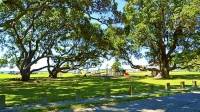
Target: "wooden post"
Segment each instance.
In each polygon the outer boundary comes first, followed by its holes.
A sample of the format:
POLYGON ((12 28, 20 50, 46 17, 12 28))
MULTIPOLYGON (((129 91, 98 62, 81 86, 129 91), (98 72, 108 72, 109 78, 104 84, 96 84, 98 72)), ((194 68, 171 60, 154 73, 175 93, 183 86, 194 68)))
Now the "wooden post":
POLYGON ((180 89, 184 89, 185 87, 185 83, 186 82, 182 81, 180 83, 180 89))
POLYGON ((192 85, 193 87, 197 87, 197 82, 196 81, 192 81, 192 85))
POLYGON ((154 92, 154 89, 153 84, 149 84, 149 92, 152 93, 154 92))
POLYGON ((81 93, 80 89, 79 91, 78 89, 76 92, 76 101, 78 101, 82 100, 81 93))
POLYGON ((106 88, 105 91, 105 98, 110 98, 111 97, 110 92, 110 88, 106 88))
POLYGON ((169 91, 170 89, 170 83, 168 83, 170 82, 166 83, 165 88, 165 90, 169 91))
POLYGON ((130 86, 129 91, 130 95, 133 96, 134 94, 134 87, 132 86, 130 86))
POLYGON ((5 108, 5 95, 0 95, 0 110, 6 109, 5 108))
POLYGON ((41 104, 43 105, 47 105, 47 94, 45 93, 44 92, 41 96, 41 104))

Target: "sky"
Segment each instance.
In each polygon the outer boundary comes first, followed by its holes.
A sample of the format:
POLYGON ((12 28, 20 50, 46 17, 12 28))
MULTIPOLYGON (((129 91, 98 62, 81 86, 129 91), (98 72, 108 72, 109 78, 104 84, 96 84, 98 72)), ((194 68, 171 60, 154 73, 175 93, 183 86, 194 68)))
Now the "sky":
MULTIPOLYGON (((115 61, 114 57, 113 59, 109 60, 104 60, 104 62, 103 62, 101 67, 100 68, 100 69, 104 69, 108 68, 106 67, 111 68, 112 65, 115 61)), ((143 58, 139 60, 138 60, 134 58, 133 58, 132 62, 133 61, 135 65, 148 65, 148 63, 145 58, 143 58)), ((38 63, 32 66, 32 69, 34 69, 45 66, 46 64, 46 59, 40 59, 42 60, 38 61, 38 63)), ((0 68, 0 71, 19 71, 17 67, 16 67, 12 69, 11 69, 8 67, 4 68, 0 68)), ((132 68, 128 65, 123 65, 121 66, 125 69, 130 69, 132 68)), ((97 70, 98 68, 97 66, 96 68, 92 68, 92 70, 97 70)), ((121 63, 124 61, 120 61, 121 63)))
MULTIPOLYGON (((114 57, 113 59, 109 60, 104 60, 104 62, 100 68, 100 69, 104 69, 108 67, 109 68, 111 68, 112 65, 115 61, 114 57)), ((134 58, 132 59, 133 63, 133 64, 138 65, 148 65, 148 63, 145 58, 143 58, 139 60, 138 60, 134 58)), ((41 60, 36 63, 38 64, 33 65, 32 68, 33 69, 39 68, 45 66, 46 64, 46 59, 41 59, 41 60)), ((121 10, 121 12, 123 8, 125 4, 126 3, 122 0, 116 0, 117 3, 118 1, 118 10, 121 10)), ((8 67, 4 68, 0 68, 0 71, 19 71, 17 67, 16 67, 12 69, 11 69, 8 67)), ((130 69, 132 68, 128 65, 123 65, 121 66, 125 69, 130 69)), ((97 67, 95 68, 93 68, 93 70, 97 70, 99 68, 97 67)), ((1 51, 0 53, 0 57, 2 55, 1 51)), ((122 62, 124 61, 119 61, 122 62)))

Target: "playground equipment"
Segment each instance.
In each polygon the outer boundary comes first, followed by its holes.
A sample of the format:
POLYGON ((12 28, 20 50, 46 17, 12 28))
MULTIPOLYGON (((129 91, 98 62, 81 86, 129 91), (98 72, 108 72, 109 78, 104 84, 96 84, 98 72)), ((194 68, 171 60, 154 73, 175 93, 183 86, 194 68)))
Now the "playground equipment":
POLYGON ((125 77, 126 76, 130 76, 131 75, 126 72, 124 72, 125 77))
POLYGON ((120 72, 124 74, 126 76, 130 76, 130 74, 128 74, 124 68, 120 66, 118 66, 115 71, 116 72, 120 73, 120 72))

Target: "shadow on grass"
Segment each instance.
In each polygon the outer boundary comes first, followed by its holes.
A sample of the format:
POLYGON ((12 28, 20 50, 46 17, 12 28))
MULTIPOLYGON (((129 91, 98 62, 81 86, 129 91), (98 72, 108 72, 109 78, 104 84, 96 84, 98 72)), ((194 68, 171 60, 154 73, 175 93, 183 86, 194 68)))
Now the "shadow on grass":
POLYGON ((200 74, 186 74, 182 75, 172 75, 172 79, 197 79, 195 80, 200 79, 200 74))
MULTIPOLYGON (((136 93, 148 92, 149 88, 148 90, 149 83, 147 83, 136 81, 138 80, 145 77, 123 77, 107 79, 102 77, 91 77, 93 76, 85 77, 81 77, 77 76, 75 77, 66 77, 54 79, 44 78, 33 78, 35 79, 28 81, 30 82, 14 81, 9 81, 1 83, 0 95, 1 94, 5 94, 6 96, 6 105, 9 106, 20 105, 29 104, 40 103, 41 95, 43 92, 47 93, 48 101, 49 102, 53 102, 71 100, 75 100, 76 94, 75 94, 77 89, 81 90, 83 100, 84 99, 85 99, 97 97, 104 97, 105 95, 105 89, 110 87, 111 91, 111 95, 129 95, 129 88, 130 86, 134 86, 135 90, 135 94, 136 93), (39 80, 40 81, 35 81, 35 80, 39 80)), ((154 90, 164 90, 164 85, 155 85, 154 90)))

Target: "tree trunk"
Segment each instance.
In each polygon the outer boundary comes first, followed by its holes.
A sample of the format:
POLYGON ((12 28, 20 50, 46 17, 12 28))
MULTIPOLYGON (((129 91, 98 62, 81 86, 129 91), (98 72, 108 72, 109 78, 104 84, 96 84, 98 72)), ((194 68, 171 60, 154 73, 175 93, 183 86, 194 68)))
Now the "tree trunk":
POLYGON ((54 69, 51 71, 50 69, 49 73, 49 77, 53 78, 57 78, 58 72, 54 69))
POLYGON ((22 76, 21 80, 24 81, 28 81, 30 78, 31 73, 30 75, 31 66, 28 65, 32 62, 31 61, 33 56, 33 54, 30 50, 30 55, 27 59, 24 67, 25 69, 20 70, 21 76, 22 76), (29 66, 29 67, 28 68, 28 66, 29 66))
POLYGON ((165 68, 162 68, 160 73, 161 73, 162 78, 170 78, 168 67, 163 67, 165 68))
POLYGON ((188 73, 189 72, 191 71, 190 66, 187 67, 187 68, 188 73))
POLYGON ((31 69, 28 69, 20 71, 21 75, 21 81, 28 81, 30 78, 30 72, 29 74, 30 70, 31 69))
POLYGON ((20 76, 23 76, 21 77, 21 81, 28 81, 30 78, 30 74, 25 74, 20 76))
POLYGON ((53 73, 51 73, 50 72, 49 77, 53 78, 57 78, 57 74, 53 73))
POLYGON ((168 59, 164 56, 163 55, 163 59, 160 63, 160 70, 156 77, 154 78, 170 78, 169 71, 169 66, 168 59))

